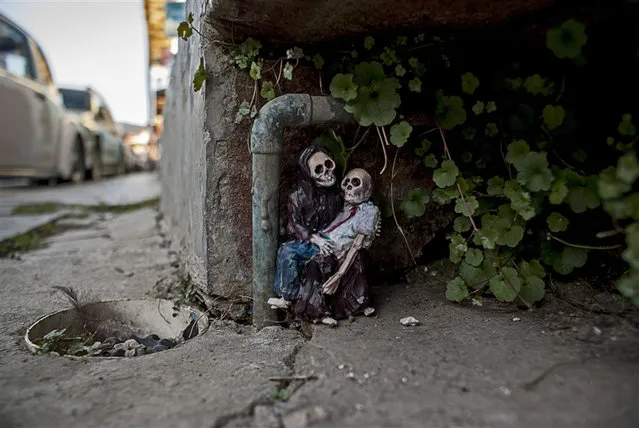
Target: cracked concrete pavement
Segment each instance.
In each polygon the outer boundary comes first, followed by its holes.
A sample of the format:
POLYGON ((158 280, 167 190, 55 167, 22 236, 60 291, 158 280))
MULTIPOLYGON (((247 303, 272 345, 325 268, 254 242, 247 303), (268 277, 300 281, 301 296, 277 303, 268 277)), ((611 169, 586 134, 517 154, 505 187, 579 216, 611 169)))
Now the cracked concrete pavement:
POLYGON ((639 427, 639 319, 634 311, 623 316, 590 313, 552 297, 541 309, 525 311, 486 299, 483 307, 451 304, 442 295, 451 268, 445 263, 433 264, 428 272, 407 284, 375 286, 377 316, 342 322, 337 329, 311 325, 312 338, 306 340, 299 331, 272 326, 261 331, 225 320, 213 320, 207 332, 172 350, 136 358, 110 359, 73 359, 48 355, 30 355, 21 338, 29 325, 43 315, 70 306, 59 295, 50 293, 54 285, 73 286, 84 299, 156 298, 155 283, 177 280, 171 252, 156 225, 156 210, 147 208, 125 214, 93 213, 83 219, 63 219, 65 232, 48 238, 46 247, 13 259, 0 259, 0 385, 0 427, 121 427, 349 427, 611 427, 639 427), (402 326, 398 319, 412 315, 422 323, 411 327, 402 326), (294 376, 310 379, 275 382, 269 378, 294 376))

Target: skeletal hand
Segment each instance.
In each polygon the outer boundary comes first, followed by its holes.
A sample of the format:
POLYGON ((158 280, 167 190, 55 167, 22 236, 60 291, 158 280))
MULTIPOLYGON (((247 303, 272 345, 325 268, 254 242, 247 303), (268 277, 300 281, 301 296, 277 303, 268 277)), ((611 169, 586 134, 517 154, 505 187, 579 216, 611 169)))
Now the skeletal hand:
POLYGON ((326 256, 333 253, 335 248, 335 243, 330 240, 323 238, 317 234, 313 234, 310 238, 310 242, 318 246, 320 250, 320 255, 326 256))
POLYGON ((331 295, 335 293, 336 292, 339 285, 341 279, 341 275, 338 274, 340 273, 337 273, 333 275, 324 283, 323 288, 323 290, 324 294, 331 295))

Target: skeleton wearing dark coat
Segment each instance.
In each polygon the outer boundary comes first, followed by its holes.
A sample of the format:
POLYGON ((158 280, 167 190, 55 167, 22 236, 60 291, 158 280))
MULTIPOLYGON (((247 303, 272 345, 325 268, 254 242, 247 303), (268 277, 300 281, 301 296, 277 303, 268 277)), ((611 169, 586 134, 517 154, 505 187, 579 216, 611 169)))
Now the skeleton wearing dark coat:
POLYGON ((300 285, 300 274, 309 259, 320 252, 319 247, 310 241, 312 236, 330 224, 340 210, 342 205, 339 192, 338 181, 334 175, 335 164, 326 151, 318 146, 310 146, 303 151, 298 160, 298 164, 300 173, 297 187, 289 196, 287 203, 288 214, 287 233, 291 239, 280 246, 277 257, 276 274, 274 287, 276 295, 289 302, 297 299, 300 285), (333 175, 331 186, 323 186, 319 183, 326 184, 329 173, 333 175), (314 163, 309 166, 312 157, 314 163), (311 167, 317 170, 311 171, 311 167))

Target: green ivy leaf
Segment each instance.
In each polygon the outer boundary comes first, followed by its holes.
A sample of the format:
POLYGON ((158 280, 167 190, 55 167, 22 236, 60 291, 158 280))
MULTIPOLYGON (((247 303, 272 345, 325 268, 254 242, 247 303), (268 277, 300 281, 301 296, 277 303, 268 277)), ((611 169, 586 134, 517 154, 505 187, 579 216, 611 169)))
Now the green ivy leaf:
POLYGON ((433 175, 433 179, 436 185, 441 188, 443 188, 454 185, 459 174, 459 170, 455 164, 454 160, 446 160, 442 162, 442 163, 440 168, 434 171, 433 175))
POLYGON ((519 265, 519 269, 521 276, 525 278, 531 276, 535 276, 541 278, 545 277, 546 273, 544 268, 538 259, 533 259, 528 262, 522 261, 519 265))
POLYGON ((485 109, 487 113, 491 113, 496 111, 497 110, 496 103, 493 101, 489 101, 488 103, 487 101, 486 107, 485 109))
POLYGON ((405 75, 406 73, 406 69, 400 64, 398 64, 395 68, 395 74, 396 76, 401 77, 405 75))
POLYGON ((364 39, 364 46, 367 50, 371 50, 373 47, 375 43, 375 39, 373 37, 369 36, 364 39))
POLYGON ((463 280, 459 276, 454 279, 449 281, 447 284, 446 294, 446 298, 451 301, 460 302, 464 300, 468 295, 468 290, 463 280))
POLYGON ((199 66, 194 75, 193 82, 193 87, 195 92, 199 91, 203 85, 207 77, 206 71, 204 65, 204 58, 202 57, 201 56, 199 66))
POLYGON ((548 167, 547 157, 545 152, 530 152, 517 160, 515 166, 519 171, 517 178, 518 181, 529 189, 534 192, 549 190, 553 179, 552 173, 548 167))
POLYGON ((353 74, 347 74, 345 75, 338 72, 332 80, 330 86, 331 95, 336 98, 338 98, 348 102, 357 98, 357 92, 358 86, 353 83, 353 74))
POLYGON ((390 130, 390 142, 397 147, 402 147, 408 140, 413 128, 407 121, 403 121, 398 124, 393 125, 390 130))
POLYGON ((261 48, 261 43, 249 37, 235 50, 233 55, 236 64, 240 69, 244 69, 248 68, 258 55, 261 48))
POLYGON ((262 68, 261 64, 255 63, 257 62, 252 62, 251 65, 250 73, 249 73, 251 78, 256 81, 260 79, 261 79, 261 72, 262 68))
POLYGON ((506 182, 504 188, 504 194, 509 198, 511 202, 510 206, 525 220, 529 220, 537 214, 534 206, 533 206, 530 194, 522 189, 519 184, 511 180, 506 182))
POLYGON ((421 188, 412 188, 408 193, 406 197, 401 204, 400 208, 408 218, 423 216, 426 210, 426 206, 430 199, 428 194, 425 189, 421 188))
POLYGON ((434 154, 429 154, 423 158, 423 164, 428 168, 436 168, 438 164, 438 160, 436 158, 434 154))
POLYGON ((535 95, 542 94, 540 95, 548 96, 553 93, 554 86, 552 83, 546 87, 546 79, 542 78, 539 74, 535 74, 535 75, 527 77, 523 85, 524 87, 530 94, 535 95))
POLYGON ((460 263, 466 252, 468 248, 465 239, 461 235, 455 234, 450 237, 449 252, 449 259, 454 263, 460 263))
POLYGON ((562 232, 566 230, 570 221, 564 216, 557 212, 553 212, 547 219, 546 221, 550 230, 554 233, 562 232))
POLYGON ((623 259, 634 269, 639 271, 639 222, 632 224, 626 228, 626 236, 627 248, 622 254, 623 259))
POLYGON ((639 176, 639 163, 635 152, 629 152, 619 158, 616 171, 616 177, 623 182, 629 184, 627 185, 632 185, 639 176))
POLYGON ((521 279, 518 277, 517 272, 514 268, 505 267, 500 274, 490 279, 490 290, 495 296, 497 300, 504 302, 511 302, 516 299, 521 288, 521 279))
POLYGON ((454 198, 458 196, 458 190, 456 186, 451 186, 444 189, 437 189, 433 190, 432 195, 434 201, 440 205, 444 205, 450 203, 454 198))
POLYGON ((466 252, 465 257, 465 261, 470 265, 474 267, 476 267, 480 266, 484 259, 484 256, 482 251, 478 249, 472 248, 466 252))
POLYGON ((564 180, 557 180, 552 183, 550 190, 549 199, 551 204, 557 205, 562 203, 568 194, 568 188, 564 180))
POLYGON ((600 173, 598 183, 597 181, 599 196, 603 199, 612 199, 620 197, 631 189, 631 186, 617 178, 617 168, 613 167, 608 167, 600 173))
POLYGON ((462 77, 462 90, 466 93, 472 95, 479 86, 480 84, 479 79, 469 72, 466 72, 462 77))
POLYGON ((461 197, 456 200, 455 209, 455 213, 462 214, 468 216, 472 216, 475 212, 475 210, 479 207, 479 203, 475 196, 465 196, 466 206, 461 197), (469 212, 466 212, 466 208, 468 208, 469 212))
POLYGON ((498 128, 496 123, 492 122, 486 124, 485 133, 486 136, 491 137, 495 137, 499 132, 498 128))
POLYGON ((187 17, 187 22, 190 24, 192 24, 194 20, 193 14, 194 13, 190 12, 187 17))
POLYGON ((517 140, 508 145, 507 149, 507 153, 505 159, 507 163, 513 164, 517 168, 520 163, 525 159, 526 155, 530 152, 530 148, 526 141, 522 140, 517 140))
POLYGON ((238 124, 246 117, 254 117, 257 113, 257 109, 255 105, 250 105, 247 101, 243 101, 240 105, 236 114, 235 123, 238 124))
POLYGON ((499 237, 496 242, 497 244, 501 245, 505 245, 509 247, 514 248, 520 243, 523 238, 524 234, 524 228, 518 225, 514 225, 504 233, 503 237, 499 237))
POLYGON ((632 301, 635 306, 639 306, 639 273, 635 272, 627 276, 620 280, 617 284, 617 288, 621 294, 632 301))
POLYGON ((285 66, 284 65, 283 74, 284 78, 288 80, 292 80, 293 78, 293 66, 289 63, 287 62, 285 66))
POLYGON ((382 64, 376 61, 370 62, 362 62, 355 66, 354 73, 354 82, 359 86, 363 86, 372 87, 375 83, 383 81, 385 79, 385 75, 384 70, 382 64))
POLYGON ((380 58, 384 64, 384 65, 389 66, 390 66, 399 62, 399 61, 396 54, 394 50, 388 47, 384 47, 384 51, 380 56, 380 58))
POLYGON ((488 180, 487 185, 487 193, 490 195, 502 195, 503 193, 504 181, 501 177, 497 176, 494 177, 488 180))
POLYGON ((321 70, 323 67, 325 63, 325 61, 321 55, 319 54, 315 54, 312 58, 313 63, 315 67, 317 70, 321 70))
POLYGON ((522 78, 518 77, 516 78, 507 78, 505 79, 507 84, 509 85, 511 89, 516 90, 520 89, 522 85, 523 81, 522 78))
POLYGON ((621 135, 628 136, 634 136, 637 131, 635 126, 632 121, 632 114, 624 114, 621 121, 618 126, 618 131, 621 135))
POLYGON ((475 128, 467 127, 465 127, 462 131, 462 138, 465 140, 469 141, 474 139, 475 138, 476 132, 475 128))
POLYGON ((597 184, 597 179, 595 175, 594 186, 590 178, 585 186, 577 186, 569 188, 569 193, 567 197, 567 201, 572 209, 575 213, 582 213, 590 209, 594 209, 600 205, 600 201, 598 195, 597 184))
POLYGON ((408 84, 409 88, 412 92, 421 93, 422 89, 422 83, 419 77, 414 77, 416 78, 410 80, 408 84))
POLYGON ((584 266, 587 260, 587 250, 568 246, 564 248, 564 249, 560 257, 555 260, 552 267, 560 274, 569 274, 576 268, 584 266))
POLYGON ((536 276, 528 276, 524 278, 524 283, 519 291, 519 295, 522 300, 522 304, 524 300, 525 301, 530 304, 533 304, 543 299, 545 292, 545 282, 540 278, 536 276))
POLYGON ((492 265, 485 260, 483 264, 479 267, 470 266, 465 260, 461 262, 459 269, 459 275, 469 287, 473 288, 481 285, 486 282, 495 275, 495 270, 492 265))
POLYGON ((177 31, 178 37, 179 37, 186 41, 190 37, 192 36, 193 31, 191 27, 188 22, 184 21, 182 21, 178 26, 177 31))
POLYGON ((546 126, 550 131, 558 127, 563 123, 565 116, 565 109, 561 106, 546 105, 543 110, 543 116, 544 122, 546 126))
POLYGON ((269 81, 264 81, 261 88, 260 93, 261 96, 268 101, 269 101, 275 98, 275 89, 273 83, 269 81))
POLYGON ((360 87, 358 91, 358 98, 348 103, 345 108, 348 112, 352 113, 356 121, 363 126, 369 126, 374 123, 377 126, 385 126, 391 123, 394 119, 396 115, 396 108, 400 106, 401 100, 397 91, 401 86, 397 80, 393 78, 387 78, 373 84, 372 89, 367 87, 360 87))
POLYGON ((485 106, 483 102, 482 101, 478 101, 473 105, 472 110, 474 114, 475 112, 475 115, 479 115, 479 114, 483 113, 485 106))
POLYGON ((453 227, 456 232, 461 233, 469 231, 471 228, 471 224, 469 220, 465 215, 461 215, 461 216, 456 217, 454 221, 454 227, 453 227))
POLYGON ((423 139, 421 143, 421 147, 415 149, 415 153, 416 155, 421 157, 425 155, 429 152, 432 146, 432 142, 431 141, 427 139, 423 139))
POLYGON ((463 106, 463 100, 458 96, 441 96, 438 101, 435 112, 439 121, 446 130, 450 130, 459 125, 463 124, 466 120, 466 112, 463 106))
POLYGON ((581 54, 583 45, 586 43, 587 39, 585 32, 585 25, 575 20, 571 19, 562 24, 559 28, 548 30, 546 37, 546 46, 559 58, 577 59, 581 54))

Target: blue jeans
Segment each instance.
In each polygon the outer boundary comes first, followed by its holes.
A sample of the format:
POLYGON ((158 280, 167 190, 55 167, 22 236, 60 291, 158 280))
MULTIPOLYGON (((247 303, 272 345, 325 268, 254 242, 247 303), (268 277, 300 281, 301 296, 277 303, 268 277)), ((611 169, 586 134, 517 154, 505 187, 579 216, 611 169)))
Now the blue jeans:
POLYGON ((288 241, 279 247, 277 257, 274 290, 276 295, 290 301, 294 300, 297 296, 300 288, 300 283, 299 278, 306 262, 319 252, 319 248, 316 245, 306 241, 288 241))

